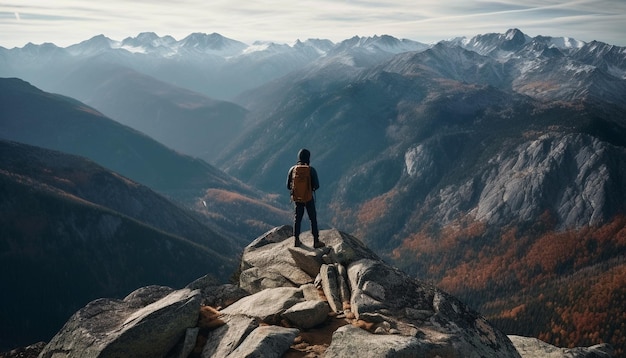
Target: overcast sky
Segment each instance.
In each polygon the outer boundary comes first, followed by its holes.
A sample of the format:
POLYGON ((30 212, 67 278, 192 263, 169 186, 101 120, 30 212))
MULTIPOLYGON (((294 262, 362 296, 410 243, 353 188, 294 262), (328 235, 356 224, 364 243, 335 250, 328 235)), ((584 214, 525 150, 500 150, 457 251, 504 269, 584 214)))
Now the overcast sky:
POLYGON ((296 39, 323 38, 337 42, 356 36, 388 35, 428 43, 460 36, 471 37, 480 34, 505 32, 510 28, 518 28, 531 37, 539 35, 573 38, 587 42, 595 40, 626 47, 626 0, 523 0, 495 0, 491 1, 469 0, 254 0, 141 0, 137 1, 115 0, 92 1, 82 0, 0 0, 0 46, 7 48, 21 47, 30 42, 37 44, 48 42, 65 47, 101 34, 115 40, 133 37, 142 32, 154 32, 161 36, 170 35, 179 40, 194 32, 215 33, 250 44, 257 40, 292 44, 296 39))

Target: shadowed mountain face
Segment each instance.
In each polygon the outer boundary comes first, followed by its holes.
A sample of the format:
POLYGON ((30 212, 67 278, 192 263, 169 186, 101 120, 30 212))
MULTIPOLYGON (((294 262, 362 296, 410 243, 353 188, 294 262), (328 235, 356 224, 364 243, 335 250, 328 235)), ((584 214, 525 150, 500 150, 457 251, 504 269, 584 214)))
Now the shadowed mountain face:
POLYGON ((1 89, 0 102, 3 106, 2 137, 8 139, 89 157, 103 165, 139 181, 157 190, 183 196, 197 194, 179 192, 181 188, 187 188, 190 192, 208 184, 222 183, 222 186, 227 186, 227 176, 203 162, 177 153, 143 134, 109 119, 97 111, 73 99, 44 92, 19 79, 3 79, 0 83, 1 89))
POLYGON ((284 222, 288 214, 276 206, 271 198, 224 173, 203 161, 175 152, 147 136, 114 121, 78 101, 65 97, 44 92, 18 79, 1 79, 0 84, 0 103, 3 109, 0 125, 0 138, 16 141, 87 157, 101 165, 115 171, 189 207, 198 209, 215 230, 220 230, 223 234, 245 240, 276 223, 284 222), (207 206, 233 212, 229 216, 220 211, 209 211, 202 205, 203 200, 207 206), (245 208, 245 210, 232 210, 232 208, 245 208))
POLYGON ((49 339, 72 313, 91 300, 102 297, 122 297, 139 286, 153 284, 180 287, 200 276, 209 274, 223 281, 234 271, 240 246, 230 238, 219 235, 206 225, 198 215, 177 206, 146 187, 99 166, 84 158, 12 142, 0 141, 0 280, 5 288, 0 299, 0 345, 5 348, 49 339))
POLYGON ((72 70, 64 79, 64 87, 60 89, 62 94, 78 99, 92 107, 96 108, 108 117, 143 133, 174 150, 194 156, 210 163, 228 143, 229 139, 234 137, 242 130, 246 112, 244 108, 229 102, 215 100, 195 92, 166 83, 121 65, 88 62, 72 70))

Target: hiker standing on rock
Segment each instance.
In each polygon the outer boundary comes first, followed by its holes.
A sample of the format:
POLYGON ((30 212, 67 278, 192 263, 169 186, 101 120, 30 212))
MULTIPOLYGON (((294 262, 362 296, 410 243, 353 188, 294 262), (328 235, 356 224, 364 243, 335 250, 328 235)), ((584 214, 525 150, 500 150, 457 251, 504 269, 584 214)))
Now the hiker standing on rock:
POLYGON ((299 237, 301 230, 301 224, 305 208, 311 223, 311 229, 314 240, 313 248, 324 247, 323 243, 319 241, 319 232, 318 228, 315 201, 313 193, 319 188, 319 182, 316 170, 310 164, 310 152, 306 149, 301 149, 298 154, 298 163, 290 168, 287 179, 287 187, 291 194, 291 199, 295 204, 294 223, 293 232, 295 239, 296 248, 302 244, 299 237))

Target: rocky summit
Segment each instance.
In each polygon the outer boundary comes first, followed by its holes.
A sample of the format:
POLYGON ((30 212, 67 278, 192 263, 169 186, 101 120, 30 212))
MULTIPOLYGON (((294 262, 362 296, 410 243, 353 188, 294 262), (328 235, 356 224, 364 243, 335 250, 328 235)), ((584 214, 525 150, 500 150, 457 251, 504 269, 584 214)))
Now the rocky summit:
POLYGON ((321 231, 320 239, 326 246, 316 249, 312 248, 313 237, 308 233, 301 235, 302 247, 295 247, 291 226, 276 227, 245 247, 241 260, 238 285, 218 283, 206 276, 179 290, 161 286, 151 286, 138 289, 122 300, 98 299, 76 312, 40 354, 40 358, 89 357, 352 357, 538 357, 612 357, 611 346, 602 345, 586 348, 560 349, 530 338, 508 337, 459 300, 434 286, 415 279, 386 263, 354 237, 334 229, 321 231))

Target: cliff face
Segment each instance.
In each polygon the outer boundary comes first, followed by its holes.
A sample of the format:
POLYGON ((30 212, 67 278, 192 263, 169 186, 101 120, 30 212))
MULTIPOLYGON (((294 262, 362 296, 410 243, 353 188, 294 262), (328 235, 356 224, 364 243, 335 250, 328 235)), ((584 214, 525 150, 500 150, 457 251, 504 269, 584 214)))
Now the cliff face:
POLYGON ((387 264, 354 237, 336 230, 322 230, 320 239, 326 246, 320 249, 309 248, 313 238, 306 232, 301 238, 305 246, 295 249, 291 227, 276 227, 250 243, 242 255, 239 286, 217 284, 206 278, 199 279, 180 290, 155 286, 141 288, 121 300, 100 299, 92 302, 77 312, 42 351, 39 357, 107 357, 120 356, 147 357, 239 357, 247 356, 286 357, 404 357, 427 356, 450 357, 525 357, 538 356, 541 349, 552 357, 585 357, 592 353, 599 357, 611 357, 611 346, 602 346, 565 350, 516 337, 525 354, 521 355, 510 339, 456 298, 430 285, 411 278, 399 270, 387 264))
POLYGON ((609 220, 616 213, 620 212, 625 195, 622 183, 626 182, 626 153, 623 148, 616 147, 590 136, 581 134, 548 134, 522 144, 510 152, 491 159, 480 177, 476 177, 458 187, 444 188, 445 193, 464 190, 461 197, 469 200, 450 201, 446 195, 441 196, 438 215, 441 219, 446 217, 445 213, 454 212, 460 213, 462 207, 472 207, 470 213, 475 215, 475 220, 502 227, 514 221, 530 222, 546 211, 552 212, 560 228, 575 228, 592 225, 609 220))

